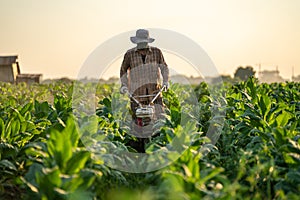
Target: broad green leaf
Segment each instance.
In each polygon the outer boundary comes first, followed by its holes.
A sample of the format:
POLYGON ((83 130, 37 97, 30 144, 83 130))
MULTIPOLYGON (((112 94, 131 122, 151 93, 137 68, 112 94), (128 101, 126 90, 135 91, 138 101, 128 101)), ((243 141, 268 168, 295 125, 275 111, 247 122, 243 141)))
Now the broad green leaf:
POLYGON ((9 157, 14 158, 15 158, 18 152, 18 147, 16 146, 14 146, 8 143, 1 142, 0 145, 0 160, 6 158, 8 159, 9 157))
POLYGON ((42 168, 42 174, 39 176, 37 176, 37 183, 41 183, 46 185, 50 185, 50 184, 57 187, 61 187, 60 186, 62 182, 62 181, 60 177, 60 170, 56 167, 52 168, 42 168))
POLYGON ((14 120, 14 118, 10 118, 9 121, 8 119, 5 125, 5 130, 3 139, 4 137, 5 139, 10 141, 12 137, 11 138, 12 127, 11 125, 14 120))
POLYGON ((248 88, 250 95, 251 93, 251 99, 255 100, 257 97, 257 88, 256 79, 252 77, 248 79, 247 82, 247 90, 248 88))
POLYGON ((17 171, 17 169, 15 165, 10 161, 5 159, 1 160, 0 161, 0 169, 3 168, 1 169, 5 169, 13 171, 17 171))
POLYGON ((20 177, 21 181, 24 183, 25 183, 26 186, 29 187, 32 192, 37 193, 39 192, 37 187, 33 184, 25 179, 24 177, 20 177))
POLYGON ((3 120, 0 116, 0 138, 2 139, 3 138, 4 140, 5 136, 5 125, 3 120))
POLYGON ((298 185, 300 184, 300 172, 295 170, 290 170, 287 174, 287 180, 293 184, 298 185))
POLYGON ((17 120, 17 119, 21 122, 25 121, 24 117, 23 117, 17 109, 12 108, 12 111, 15 119, 17 120))
POLYGON ((216 176, 225 170, 222 168, 214 168, 216 169, 212 169, 208 174, 204 176, 202 174, 200 181, 199 179, 196 183, 197 187, 201 186, 205 183, 212 178, 216 176))
POLYGON ((18 134, 19 134, 20 128, 21 124, 20 126, 20 121, 17 119, 16 119, 12 121, 10 125, 11 125, 11 132, 12 136, 14 136, 18 134))
POLYGON ((25 114, 26 112, 27 114, 27 112, 32 110, 33 108, 33 103, 29 102, 31 103, 27 103, 25 106, 24 105, 20 111, 20 113, 23 117, 25 114))
POLYGON ((265 94, 264 94, 260 97, 259 101, 259 105, 262 115, 263 119, 266 120, 266 116, 270 110, 271 108, 271 101, 269 97, 265 94))
POLYGON ((61 169, 63 170, 65 168, 66 164, 68 161, 72 156, 72 146, 70 138, 66 135, 66 136, 62 133, 58 132, 57 130, 53 130, 50 135, 50 139, 48 143, 48 148, 50 153, 52 154, 53 158, 61 169))
POLYGON ((64 188, 73 193, 75 190, 75 192, 79 190, 80 191, 88 191, 88 190, 94 183, 94 182, 98 175, 92 170, 91 170, 84 169, 79 172, 77 177, 74 177, 73 175, 72 179, 66 180, 63 186, 63 188, 64 188))
POLYGON ((287 139, 285 137, 285 130, 283 129, 277 128, 273 130, 274 134, 274 136, 277 146, 280 147, 285 144, 285 143, 287 139))
POLYGON ((86 151, 81 151, 73 153, 72 157, 67 163, 65 170, 63 172, 67 174, 73 174, 77 173, 82 169, 84 168, 86 162, 87 162, 91 155, 90 152, 86 151))
POLYGON ((291 153, 283 153, 284 160, 286 163, 295 165, 299 165, 300 161, 300 159, 299 154, 291 153))
POLYGON ((91 135, 97 133, 98 129, 98 120, 97 116, 90 116, 84 119, 86 121, 81 122, 80 129, 80 134, 91 135))
POLYGON ((288 121, 293 117, 292 114, 286 111, 282 111, 282 113, 277 116, 276 119, 277 126, 283 127, 287 125, 288 121))
POLYGON ((187 167, 184 163, 182 166, 183 170, 184 168, 185 176, 190 177, 193 175, 189 168, 190 167, 187 167))
POLYGON ((147 147, 145 151, 146 151, 147 154, 152 154, 152 153, 161 149, 161 146, 157 145, 159 144, 153 143, 147 147))
POLYGON ((63 129, 62 133, 67 141, 68 140, 69 140, 72 147, 77 147, 79 139, 79 130, 76 123, 75 119, 73 117, 69 117, 66 123, 66 127, 63 129))

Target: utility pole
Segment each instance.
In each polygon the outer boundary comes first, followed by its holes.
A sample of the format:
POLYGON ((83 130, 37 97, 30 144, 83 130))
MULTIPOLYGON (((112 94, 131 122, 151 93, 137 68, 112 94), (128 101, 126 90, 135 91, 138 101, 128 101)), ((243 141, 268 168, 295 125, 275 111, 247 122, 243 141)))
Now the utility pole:
POLYGON ((292 80, 293 82, 295 78, 294 75, 294 66, 292 66, 292 80))
POLYGON ((261 78, 261 63, 258 64, 259 69, 258 74, 258 80, 262 79, 261 78))

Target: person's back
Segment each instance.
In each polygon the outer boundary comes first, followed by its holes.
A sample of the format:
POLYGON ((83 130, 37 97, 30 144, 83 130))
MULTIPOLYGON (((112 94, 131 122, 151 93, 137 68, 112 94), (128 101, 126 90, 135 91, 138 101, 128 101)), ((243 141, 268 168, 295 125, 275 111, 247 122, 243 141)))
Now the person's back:
MULTIPOLYGON (((168 76, 168 69, 167 65, 163 59, 161 51, 157 48, 148 46, 147 48, 143 49, 137 49, 136 47, 127 51, 124 57, 124 60, 121 69, 121 80, 125 78, 124 82, 126 82, 130 92, 136 95, 140 95, 151 94, 155 92, 160 89, 161 78, 160 74, 168 76), (130 81, 126 81, 127 78, 130 81)), ((167 76, 162 79, 167 80, 167 76)))
MULTIPOLYGON (((161 87, 161 76, 162 74, 163 84, 167 90, 168 87, 169 71, 160 48, 149 46, 148 43, 154 42, 154 39, 149 37, 149 31, 142 29, 136 30, 136 36, 130 38, 133 43, 138 45, 134 48, 130 49, 125 53, 123 61, 121 67, 120 71, 121 87, 120 92, 124 94, 127 91, 134 96, 149 95, 154 95, 158 92, 161 87)), ((158 114, 164 110, 162 108, 163 104, 161 96, 153 103, 159 105, 155 107, 158 114)), ((131 101, 131 108, 133 111, 133 119, 137 118, 135 117, 134 112, 138 106, 138 105, 135 101, 131 101)))

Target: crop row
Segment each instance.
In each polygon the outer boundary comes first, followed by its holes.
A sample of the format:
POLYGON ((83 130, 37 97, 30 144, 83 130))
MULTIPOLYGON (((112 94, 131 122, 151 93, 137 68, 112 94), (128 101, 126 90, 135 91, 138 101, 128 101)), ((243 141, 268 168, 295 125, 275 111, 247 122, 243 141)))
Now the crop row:
POLYGON ((163 93, 166 110, 165 119, 158 121, 156 127, 157 136, 146 143, 146 155, 152 155, 158 152, 161 157, 167 157, 173 161, 159 167, 152 165, 153 158, 137 160, 129 156, 136 151, 130 147, 129 142, 138 139, 129 134, 130 128, 127 122, 129 105, 128 98, 117 93, 118 85, 78 84, 74 94, 76 84, 57 83, 49 85, 13 85, 0 83, 0 198, 7 199, 243 199, 298 199, 300 187, 300 84, 292 82, 268 84, 261 84, 251 77, 247 82, 210 86, 205 83, 190 87, 171 83, 170 89, 163 93), (92 101, 95 105, 95 112, 91 115, 87 114, 87 107, 92 101), (125 160, 132 171, 118 168, 125 160), (91 101, 87 93, 92 87, 95 93, 91 101), (149 173, 131 173, 140 172, 149 166, 149 173), (157 167, 151 171, 151 166, 157 167), (127 152, 123 158, 123 152, 127 152))

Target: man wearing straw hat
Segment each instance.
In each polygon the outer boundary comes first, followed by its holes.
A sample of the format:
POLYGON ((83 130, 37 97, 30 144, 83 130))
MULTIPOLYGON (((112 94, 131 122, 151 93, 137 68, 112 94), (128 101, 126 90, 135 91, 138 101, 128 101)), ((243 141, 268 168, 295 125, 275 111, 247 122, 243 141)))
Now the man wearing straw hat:
MULTIPOLYGON (((137 45, 137 46, 127 51, 124 56, 120 71, 121 85, 120 91, 123 95, 128 91, 134 96, 148 95, 150 96, 156 94, 160 90, 161 86, 161 74, 162 76, 162 82, 163 86, 167 89, 168 88, 169 70, 162 53, 160 49, 156 47, 149 46, 149 43, 151 43, 155 40, 149 36, 149 31, 144 29, 140 29, 136 31, 136 35, 130 38, 131 42, 137 45)), ((159 113, 156 117, 160 118, 159 114, 163 112, 163 105, 162 98, 160 95, 155 102, 155 113, 159 113)), ((148 96, 147 98, 141 98, 138 100, 142 103, 148 103, 151 101, 148 96)), ((131 109, 134 111, 138 106, 138 105, 135 101, 131 101, 131 109)), ((134 112, 133 113, 133 119, 136 119, 134 112)))

